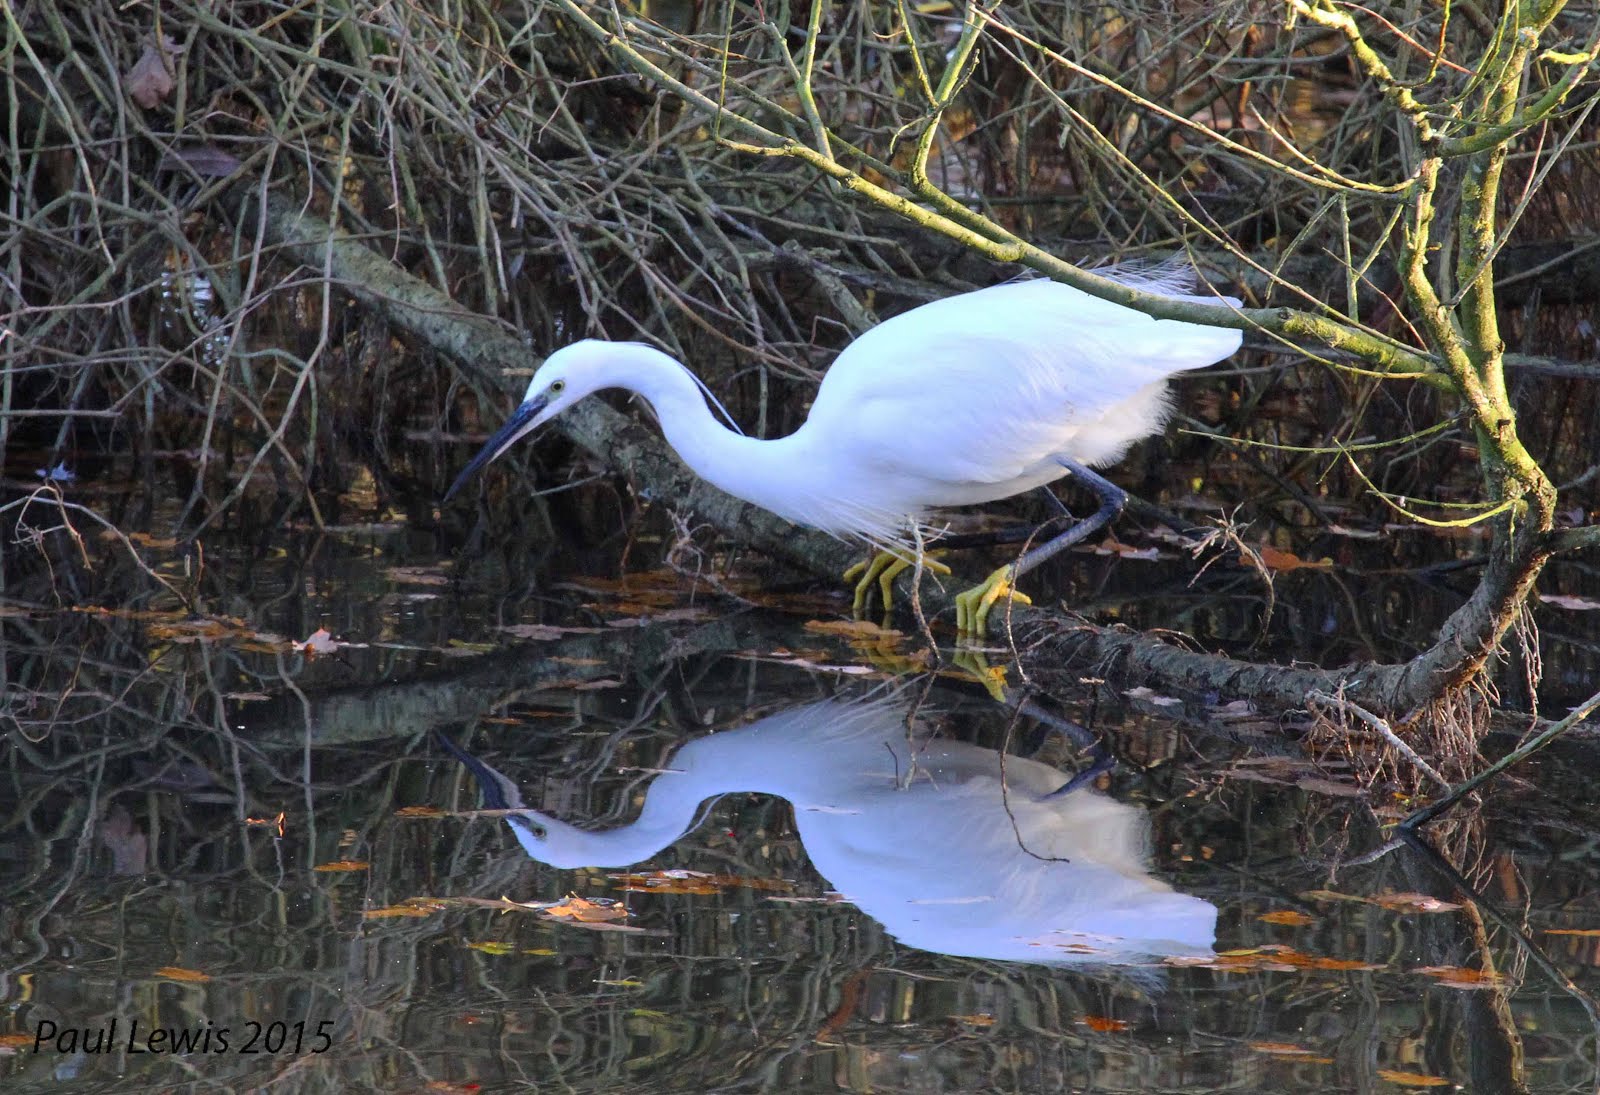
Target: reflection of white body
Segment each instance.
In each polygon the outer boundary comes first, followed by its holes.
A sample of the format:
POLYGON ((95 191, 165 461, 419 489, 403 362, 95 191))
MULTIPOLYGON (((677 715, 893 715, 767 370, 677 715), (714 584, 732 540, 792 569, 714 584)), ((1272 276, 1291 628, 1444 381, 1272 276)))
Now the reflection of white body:
MULTIPOLYGON (((1180 894, 1147 873, 1148 826, 1143 812, 1085 787, 1051 798, 1066 780, 1059 771, 1037 762, 1007 755, 1002 786, 1000 753, 958 742, 907 739, 903 708, 891 701, 851 704, 830 701, 798 708, 684 744, 649 788, 638 820, 610 831, 585 831, 533 811, 509 822, 530 857, 558 867, 627 866, 649 858, 689 831, 704 800, 726 792, 758 792, 782 797, 793 805, 799 834, 814 865, 838 890, 909 946, 948 954, 1058 964, 1129 962, 1143 956, 1210 952, 1217 910, 1205 900, 1180 894)), ((520 807, 514 785, 478 762, 471 762, 489 800, 520 807)))

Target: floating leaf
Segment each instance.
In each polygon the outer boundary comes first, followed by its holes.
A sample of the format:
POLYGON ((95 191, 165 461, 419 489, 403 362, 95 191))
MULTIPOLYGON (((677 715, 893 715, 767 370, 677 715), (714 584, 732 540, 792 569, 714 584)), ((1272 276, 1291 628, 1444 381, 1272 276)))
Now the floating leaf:
MULTIPOLYGON (((1331 559, 1326 558, 1316 561, 1307 561, 1290 552, 1284 551, 1262 543, 1256 550, 1262 563, 1270 570, 1281 572, 1287 572, 1300 569, 1332 569, 1333 565, 1331 559)), ((1241 560, 1242 565, 1249 565, 1246 561, 1241 560)))
POLYGON ((1266 1041, 1253 1041, 1248 1043, 1249 1048, 1264 1053, 1279 1056, 1302 1058, 1313 1058, 1322 1062, 1329 1059, 1316 1057, 1315 1051, 1296 1044, 1266 1041))
POLYGON ((175 981, 190 983, 205 983, 211 980, 210 976, 200 971, 178 967, 160 967, 153 972, 155 976, 175 981))
POLYGON ((1262 970, 1285 972, 1296 970, 1312 970, 1332 972, 1365 971, 1380 970, 1381 966, 1354 960, 1339 959, 1305 954, 1283 945, 1270 944, 1259 947, 1227 951, 1211 956, 1176 956, 1165 959, 1165 965, 1184 967, 1197 966, 1219 970, 1240 972, 1262 970))
POLYGON ((877 640, 901 641, 905 638, 904 633, 893 629, 885 628, 868 620, 810 620, 803 624, 804 631, 850 638, 865 638, 877 640))
POLYGON ((1425 967, 1411 971, 1430 977, 1443 987, 1471 990, 1479 990, 1497 988, 1502 982, 1502 978, 1496 973, 1464 967, 1425 967))
POLYGON ((342 872, 353 872, 364 871, 370 869, 370 864, 363 861, 341 860, 317 865, 312 868, 315 872, 333 873, 342 872))
POLYGON ((1129 1022, 1113 1018, 1086 1015, 1079 1020, 1084 1025, 1088 1026, 1091 1030, 1103 1033, 1126 1031, 1129 1027, 1129 1022))
POLYGON ((793 888, 793 884, 787 880, 754 878, 727 874, 712 874, 681 869, 608 875, 625 891, 682 894, 712 894, 735 888, 783 892, 793 888))
POLYGON ((1441 900, 1427 894, 1410 892, 1394 893, 1379 893, 1367 899, 1370 903, 1389 910, 1416 913, 1437 913, 1455 911, 1461 908, 1460 904, 1441 900))
POLYGON ((1383 1079, 1400 1085, 1419 1087, 1431 1087, 1454 1086, 1453 1081, 1445 1078, 1425 1074, 1385 1069, 1379 1069, 1376 1074, 1383 1079))
POLYGON ((591 901, 575 895, 571 895, 562 901, 545 909, 545 915, 554 918, 565 918, 584 923, 592 923, 626 919, 628 914, 625 908, 616 903, 591 901))
POLYGON ((364 919, 410 918, 420 918, 429 916, 445 907, 442 903, 423 898, 412 898, 397 905, 376 909, 364 910, 362 914, 364 919))
POLYGON ((441 818, 447 815, 444 811, 436 807, 419 805, 400 808, 396 812, 397 817, 413 819, 424 818, 441 818))
POLYGON ((1306 926, 1315 922, 1314 918, 1303 912, 1285 909, 1287 910, 1277 910, 1260 915, 1256 918, 1261 922, 1290 926, 1306 926))
POLYGON ((467 943, 468 948, 484 953, 498 956, 512 953, 515 949, 512 944, 500 942, 467 943))

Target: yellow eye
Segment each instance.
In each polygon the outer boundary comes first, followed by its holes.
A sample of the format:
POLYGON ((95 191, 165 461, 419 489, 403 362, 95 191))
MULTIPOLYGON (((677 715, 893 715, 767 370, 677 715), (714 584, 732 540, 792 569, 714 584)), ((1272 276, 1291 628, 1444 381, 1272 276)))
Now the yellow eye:
POLYGON ((559 379, 551 383, 548 390, 551 395, 558 395, 566 388, 566 381, 559 379))

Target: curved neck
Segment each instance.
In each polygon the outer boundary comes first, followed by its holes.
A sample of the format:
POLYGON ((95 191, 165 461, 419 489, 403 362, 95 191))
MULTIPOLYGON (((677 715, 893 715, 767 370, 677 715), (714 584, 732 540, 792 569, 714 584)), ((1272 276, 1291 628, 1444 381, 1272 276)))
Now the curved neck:
POLYGON ((672 845, 694 825, 701 803, 708 796, 663 774, 651 783, 640 818, 616 829, 594 831, 582 829, 531 809, 524 818, 507 818, 517 838, 531 858, 565 870, 586 867, 625 867, 646 860, 672 845), (530 820, 544 835, 529 829, 530 820))
POLYGON ((865 779, 876 789, 893 791, 899 765, 892 747, 905 736, 898 707, 891 702, 844 703, 825 701, 772 715, 748 726, 697 738, 677 748, 662 772, 649 782, 640 814, 634 822, 608 830, 584 830, 531 810, 527 816, 543 836, 508 818, 521 844, 533 858, 557 867, 622 867, 648 859, 678 840, 696 824, 702 803, 725 792, 753 792, 783 797, 801 810, 802 802, 849 794, 856 781, 865 779))
POLYGON ((666 440, 693 472, 728 493, 772 511, 792 521, 833 531, 823 501, 836 493, 836 487, 819 480, 819 463, 807 455, 803 428, 787 437, 769 440, 746 437, 727 428, 713 416, 705 395, 685 366, 664 353, 642 344, 618 344, 605 385, 626 388, 645 398, 654 412, 666 440))

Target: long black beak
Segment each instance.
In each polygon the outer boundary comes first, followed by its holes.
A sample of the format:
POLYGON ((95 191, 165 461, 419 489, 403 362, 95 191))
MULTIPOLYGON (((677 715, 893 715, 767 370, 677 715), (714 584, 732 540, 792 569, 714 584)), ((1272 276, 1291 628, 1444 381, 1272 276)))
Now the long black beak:
POLYGON ((447 503, 475 473, 492 461, 530 429, 533 423, 549 403, 548 395, 542 394, 521 404, 502 427, 491 437, 454 481, 443 498, 447 503))

